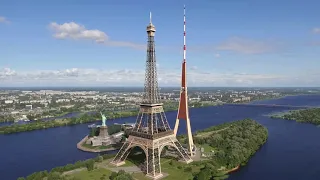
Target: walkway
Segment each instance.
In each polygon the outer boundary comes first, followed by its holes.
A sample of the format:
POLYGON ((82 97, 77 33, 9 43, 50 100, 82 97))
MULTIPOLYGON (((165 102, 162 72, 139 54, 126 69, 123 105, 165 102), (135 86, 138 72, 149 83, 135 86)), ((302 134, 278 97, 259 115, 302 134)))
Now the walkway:
POLYGON ((198 137, 206 137, 214 133, 217 133, 225 130, 229 128, 230 126, 223 128, 218 130, 206 132, 200 132, 195 136, 198 137))

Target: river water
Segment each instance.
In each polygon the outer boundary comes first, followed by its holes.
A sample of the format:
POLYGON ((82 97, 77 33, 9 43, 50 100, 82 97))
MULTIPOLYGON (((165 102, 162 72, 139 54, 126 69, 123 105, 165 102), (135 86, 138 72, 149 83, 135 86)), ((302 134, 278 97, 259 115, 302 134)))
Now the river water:
MULTIPOLYGON (((320 135, 320 128, 310 124, 303 124, 292 121, 270 119, 266 114, 277 112, 298 109, 293 107, 274 107, 252 106, 241 106, 226 105, 222 106, 197 108, 190 109, 190 116, 193 131, 226 122, 248 118, 254 119, 268 128, 269 134, 269 138, 265 145, 253 156, 246 166, 231 174, 229 180, 269 180, 273 179, 278 180, 316 180, 320 179, 320 141, 317 140, 320 135)), ((55 128, 44 130, 40 130, 7 135, 0 135, 0 141, 2 144, 0 150, 0 175, 2 180, 13 180, 18 177, 28 175, 35 171, 48 170, 54 167, 64 165, 89 158, 95 157, 98 154, 83 152, 76 148, 76 143, 82 139, 88 132, 87 124, 55 128)), ((251 102, 254 104, 275 104, 301 106, 301 105, 316 106, 320 106, 320 96, 314 95, 306 96, 289 96, 284 98, 272 100, 266 100, 258 102, 251 102)), ((107 124, 130 122, 129 123, 135 122, 135 117, 116 119, 115 121, 107 121, 107 124)), ((176 116, 176 112, 168 112, 166 114, 172 128, 176 116)), ((185 126, 182 122, 178 133, 185 133, 185 126)))

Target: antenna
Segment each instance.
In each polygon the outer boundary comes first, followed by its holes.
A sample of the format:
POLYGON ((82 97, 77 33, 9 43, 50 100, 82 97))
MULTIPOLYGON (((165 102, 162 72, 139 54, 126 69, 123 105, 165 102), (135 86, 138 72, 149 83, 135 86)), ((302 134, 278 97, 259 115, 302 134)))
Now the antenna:
POLYGON ((183 41, 184 45, 183 48, 183 62, 186 62, 186 17, 185 13, 186 15, 185 10, 185 4, 184 6, 184 34, 183 41))
POLYGON ((150 11, 150 25, 152 22, 152 13, 150 11))

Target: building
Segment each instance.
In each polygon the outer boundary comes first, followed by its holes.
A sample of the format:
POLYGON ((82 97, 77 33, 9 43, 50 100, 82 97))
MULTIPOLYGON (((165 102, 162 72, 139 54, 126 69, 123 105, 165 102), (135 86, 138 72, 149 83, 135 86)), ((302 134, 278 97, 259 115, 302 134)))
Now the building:
POLYGON ((27 105, 26 104, 25 109, 30 110, 32 110, 32 105, 27 105))

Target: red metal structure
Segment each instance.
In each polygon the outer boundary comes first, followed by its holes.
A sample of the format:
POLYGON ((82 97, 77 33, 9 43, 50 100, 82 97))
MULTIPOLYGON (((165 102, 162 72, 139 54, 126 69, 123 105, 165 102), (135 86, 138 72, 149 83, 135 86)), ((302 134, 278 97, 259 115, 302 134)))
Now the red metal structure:
POLYGON ((191 128, 189 116, 188 101, 187 85, 186 72, 186 25, 185 6, 184 8, 184 22, 183 45, 183 52, 182 71, 181 82, 180 99, 178 112, 174 130, 174 133, 177 134, 180 119, 182 119, 186 120, 187 125, 188 145, 188 151, 191 156, 195 155, 194 154, 194 146, 191 128))

